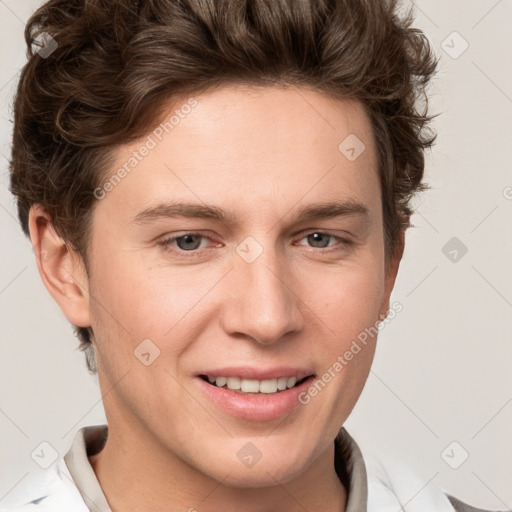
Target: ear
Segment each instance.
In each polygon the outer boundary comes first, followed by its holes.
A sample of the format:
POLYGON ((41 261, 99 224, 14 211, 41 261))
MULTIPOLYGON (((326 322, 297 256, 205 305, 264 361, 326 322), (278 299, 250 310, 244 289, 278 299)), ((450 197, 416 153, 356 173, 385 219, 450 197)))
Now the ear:
POLYGON ((87 273, 82 259, 78 254, 67 247, 64 240, 57 234, 49 216, 41 205, 35 204, 30 208, 28 221, 31 241, 36 258, 37 266, 43 282, 47 289, 62 311, 69 322, 80 327, 90 327, 89 294, 89 286, 87 273))
POLYGON ((395 248, 390 260, 386 261, 385 270, 384 295, 379 313, 382 320, 387 316, 390 305, 390 296, 393 289, 404 250, 405 244, 405 234, 406 228, 402 227, 399 234, 395 248))

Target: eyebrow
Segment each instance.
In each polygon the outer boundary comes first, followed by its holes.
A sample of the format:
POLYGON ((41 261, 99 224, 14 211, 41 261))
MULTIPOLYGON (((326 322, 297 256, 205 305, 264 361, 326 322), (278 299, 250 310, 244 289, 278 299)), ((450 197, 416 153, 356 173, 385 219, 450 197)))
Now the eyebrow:
MULTIPOLYGON (((145 224, 162 219, 179 217, 212 219, 220 221, 226 224, 236 225, 236 218, 233 214, 215 206, 195 203, 166 201, 147 208, 136 215, 133 221, 138 224, 145 224)), ((351 200, 343 202, 328 202, 315 204, 300 208, 295 216, 295 222, 301 222, 311 220, 353 216, 355 215, 364 217, 366 221, 370 219, 370 213, 368 208, 361 203, 351 200)))

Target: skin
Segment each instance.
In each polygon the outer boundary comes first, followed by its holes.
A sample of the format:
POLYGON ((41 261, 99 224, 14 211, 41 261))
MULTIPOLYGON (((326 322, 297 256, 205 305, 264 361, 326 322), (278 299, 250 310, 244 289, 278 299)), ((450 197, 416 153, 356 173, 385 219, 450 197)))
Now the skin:
MULTIPOLYGON (((213 404, 196 383, 198 370, 229 365, 312 367, 317 377, 327 370, 363 331, 385 317, 402 252, 398 249, 392 260, 385 260, 382 209, 375 145, 367 116, 359 103, 335 99, 306 88, 251 88, 240 85, 229 85, 197 96, 198 105, 112 190, 95 204, 90 248, 91 266, 89 277, 79 257, 63 246, 43 208, 35 204, 30 213, 30 233, 35 248, 53 251, 51 257, 37 259, 43 281, 69 321, 78 326, 92 326, 109 436, 104 450, 90 460, 113 511, 149 510, 254 511, 345 510, 346 491, 334 471, 334 437, 353 409, 367 379, 375 349, 374 338, 309 403, 274 421, 253 421, 232 417, 213 404), (230 225, 214 219, 164 218, 145 224, 134 223, 134 217, 149 206, 168 199, 214 205, 232 214, 236 222, 230 225), (296 222, 298 208, 328 201, 355 201, 368 209, 368 216, 358 214, 296 222), (175 242, 167 246, 158 243, 169 237, 198 231, 206 237, 197 239, 194 259, 175 242), (367 148, 355 161, 349 161, 337 147, 350 134, 356 134, 367 148), (134 349, 148 337, 160 349, 160 356, 147 367, 134 356, 134 349), (249 235, 264 249, 255 262, 247 263, 234 249, 249 235), (249 441, 259 449, 263 457, 249 469, 235 455, 249 441), (307 236, 315 232, 327 233, 318 242, 307 236), (336 236, 350 240, 350 244, 341 243, 336 236)), ((119 148, 113 172, 122 165, 145 139, 119 148)), ((171 112, 185 101, 168 106, 171 112)))

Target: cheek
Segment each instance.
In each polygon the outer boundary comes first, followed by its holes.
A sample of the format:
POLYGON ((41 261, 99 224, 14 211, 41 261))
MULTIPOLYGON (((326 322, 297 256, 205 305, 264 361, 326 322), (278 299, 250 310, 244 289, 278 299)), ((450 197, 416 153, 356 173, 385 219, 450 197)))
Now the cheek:
POLYGON ((118 253, 116 259, 107 259, 107 263, 96 269, 93 279, 94 291, 99 306, 95 309, 104 322, 117 324, 117 328, 130 333, 135 337, 160 337, 172 327, 191 307, 201 291, 187 279, 187 273, 147 267, 135 257, 120 257, 118 253))
POLYGON ((325 376, 325 381, 335 382, 328 392, 334 394, 343 393, 343 401, 334 400, 333 394, 333 402, 347 406, 356 400, 365 382, 373 359, 378 331, 380 307, 384 296, 383 272, 380 264, 376 262, 334 274, 330 274, 317 281, 317 285, 312 293, 308 306, 322 322, 316 321, 316 325, 323 328, 322 344, 321 348, 322 358, 321 364, 322 370, 331 374, 325 376))
POLYGON ((219 272, 204 271, 199 273, 196 269, 183 267, 175 269, 159 267, 149 268, 135 258, 129 259, 123 261, 110 261, 93 276, 94 294, 97 299, 96 304, 91 309, 94 330, 100 343, 104 340, 115 340, 115 343, 103 344, 103 351, 106 358, 113 360, 118 367, 116 375, 134 364, 138 370, 140 365, 134 357, 134 353, 147 346, 160 356, 156 361, 156 366, 165 363, 170 369, 178 366, 184 353, 189 350, 193 340, 200 337, 202 331, 215 321, 216 316, 211 312, 223 302, 218 296, 215 305, 212 305, 213 295, 212 291, 216 283, 226 270, 219 268, 219 272))
POLYGON ((366 260, 362 258, 358 263, 330 273, 317 276, 316 286, 312 288, 308 304, 313 312, 310 317, 315 326, 310 338, 316 337, 315 357, 317 358, 319 371, 317 378, 303 395, 299 398, 310 418, 311 431, 318 431, 323 439, 329 439, 335 436, 341 424, 346 420, 356 403, 367 379, 375 351, 375 343, 378 332, 379 311, 383 296, 383 273, 380 263, 376 260, 366 260))
POLYGON ((315 285, 309 287, 309 298, 308 302, 312 310, 319 315, 335 334, 344 338, 348 335, 357 334, 357 330, 375 322, 379 319, 379 312, 384 296, 384 287, 383 272, 379 263, 369 265, 353 266, 349 268, 341 268, 334 272, 325 271, 317 276, 314 281, 315 285))

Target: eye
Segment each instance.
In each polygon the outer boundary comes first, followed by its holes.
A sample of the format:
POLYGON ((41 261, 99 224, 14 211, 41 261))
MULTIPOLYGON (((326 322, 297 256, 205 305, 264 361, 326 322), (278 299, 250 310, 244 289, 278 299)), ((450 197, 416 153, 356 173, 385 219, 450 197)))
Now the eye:
MULTIPOLYGON (((175 235, 158 242, 165 250, 180 255, 186 255, 190 257, 199 256, 203 249, 208 248, 201 242, 208 240, 213 241, 209 236, 196 232, 189 232, 179 235, 175 235)), ((352 242, 351 240, 320 231, 315 231, 303 236, 302 240, 307 239, 308 243, 314 249, 327 249, 320 252, 340 252, 346 249, 352 242)), ((214 242, 214 246, 220 247, 222 244, 214 242)))
POLYGON ((202 249, 202 241, 209 238, 202 234, 193 232, 185 233, 181 235, 169 237, 159 242, 159 245, 163 246, 165 249, 180 253, 194 253, 199 252, 198 249, 202 249))
POLYGON ((340 251, 345 249, 347 245, 351 245, 352 241, 348 239, 323 232, 319 231, 315 231, 305 235, 301 240, 307 239, 310 244, 315 248, 322 249, 333 246, 333 244, 328 243, 331 241, 337 241, 341 243, 333 249, 325 252, 340 251))

